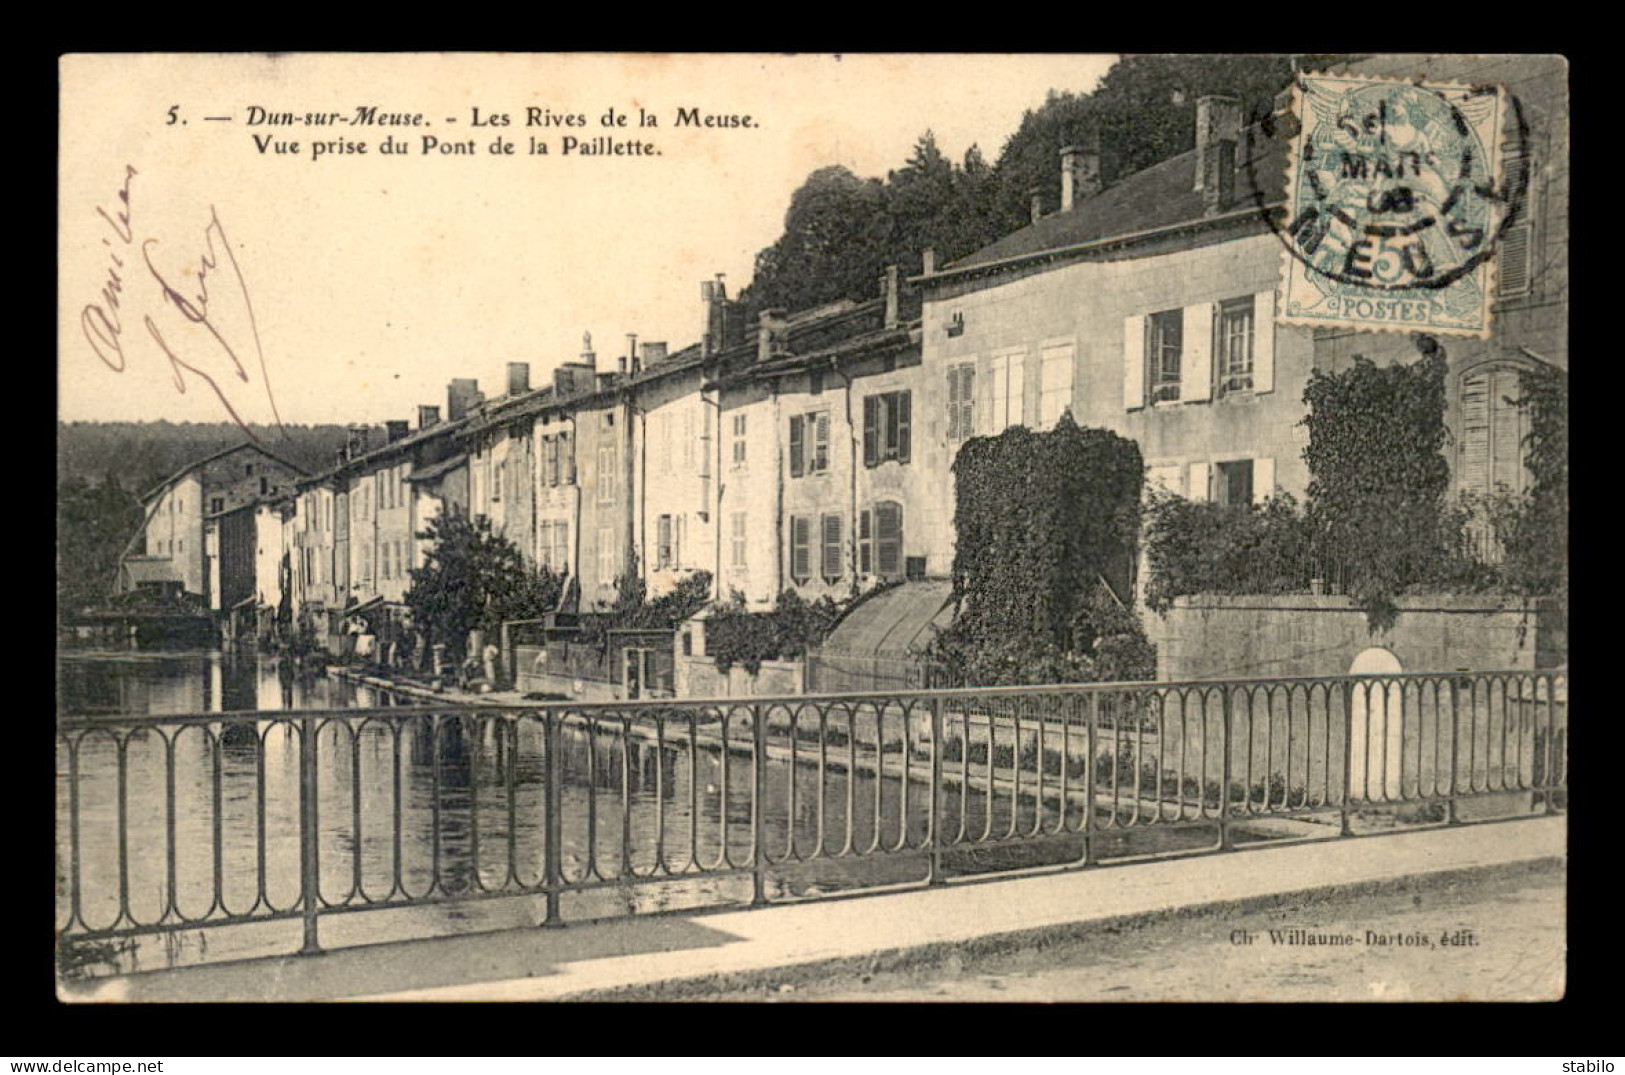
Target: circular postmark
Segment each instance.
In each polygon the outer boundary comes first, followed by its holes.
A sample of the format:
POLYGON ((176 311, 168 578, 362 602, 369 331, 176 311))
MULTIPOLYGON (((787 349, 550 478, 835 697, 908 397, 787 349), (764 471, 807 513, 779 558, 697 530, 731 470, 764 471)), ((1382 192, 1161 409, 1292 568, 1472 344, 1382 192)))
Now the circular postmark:
POLYGON ((1285 214, 1270 211, 1256 175, 1251 176, 1261 213, 1292 256, 1311 274, 1342 288, 1420 296, 1446 288, 1473 274, 1492 255, 1498 236, 1518 219, 1529 177, 1522 165, 1523 119, 1516 99, 1509 96, 1517 139, 1506 157, 1519 163, 1508 177, 1495 175, 1502 122, 1501 90, 1491 87, 1435 87, 1415 82, 1300 75, 1293 98, 1300 127, 1289 154, 1285 214))

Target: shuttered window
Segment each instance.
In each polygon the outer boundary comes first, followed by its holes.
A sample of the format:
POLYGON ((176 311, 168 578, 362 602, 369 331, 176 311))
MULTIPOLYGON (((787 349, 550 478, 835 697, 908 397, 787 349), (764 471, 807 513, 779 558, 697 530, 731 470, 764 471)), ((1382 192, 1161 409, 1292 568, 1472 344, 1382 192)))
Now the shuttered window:
POLYGON ((610 585, 614 582, 617 557, 614 547, 614 532, 612 528, 600 528, 598 532, 598 580, 601 585, 610 585))
POLYGON ((738 568, 745 568, 747 561, 747 545, 746 538, 747 516, 745 512, 734 512, 731 516, 731 566, 738 568))
POLYGON ((616 461, 617 455, 615 445, 600 446, 598 457, 598 502, 607 504, 615 501, 617 493, 616 461))
POLYGON ((947 434, 950 441, 965 439, 975 434, 974 380, 975 368, 974 363, 965 363, 950 367, 947 371, 948 381, 947 434))
POLYGON ((791 539, 790 572, 793 580, 798 584, 805 584, 811 578, 811 518, 806 516, 793 516, 790 521, 791 539))
POLYGON ((820 411, 803 415, 795 415, 790 418, 789 440, 790 468, 792 477, 827 472, 829 459, 829 430, 828 413, 820 411))
POLYGON ((569 523, 565 521, 558 521, 554 524, 552 538, 553 542, 552 557, 552 565, 555 571, 561 572, 568 571, 570 567, 569 544, 569 523))
POLYGON ((875 505, 874 516, 875 573, 884 578, 899 577, 902 573, 902 506, 894 502, 880 502, 875 505))
POLYGON ((911 392, 899 391, 864 397, 864 457, 866 466, 872 467, 887 461, 909 462, 911 451, 911 392))
POLYGON ((841 578, 843 574, 842 561, 842 517, 838 514, 824 514, 821 520, 821 574, 826 581, 832 582, 841 578))
POLYGON ((1025 352, 1013 352, 993 357, 990 366, 990 434, 997 435, 1010 427, 1023 423, 1025 352))
POLYGON ((873 512, 866 508, 859 514, 858 534, 859 572, 866 575, 874 572, 873 554, 873 512))
POLYGON ((1531 286, 1532 225, 1526 218, 1504 230, 1497 239, 1495 252, 1496 290, 1501 298, 1528 294, 1531 286))
POLYGON ((656 569, 664 569, 671 566, 673 561, 673 531, 672 516, 668 514, 658 516, 657 525, 657 548, 656 569))
POLYGON ((1515 495, 1524 492, 1528 484, 1523 455, 1523 439, 1526 434, 1526 416, 1516 403, 1521 391, 1517 368, 1501 367, 1476 373, 1463 379, 1461 393, 1462 429, 1459 484, 1464 491, 1488 497, 1502 488, 1515 495))

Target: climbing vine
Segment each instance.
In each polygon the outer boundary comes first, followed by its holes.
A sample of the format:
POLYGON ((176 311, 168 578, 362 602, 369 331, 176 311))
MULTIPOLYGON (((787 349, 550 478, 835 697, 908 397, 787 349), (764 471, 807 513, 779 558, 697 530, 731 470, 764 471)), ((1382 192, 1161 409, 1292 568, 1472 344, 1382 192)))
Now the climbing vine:
POLYGON ((1143 467, 1138 445, 1107 430, 1079 428, 1068 411, 1051 432, 1039 433, 1017 426, 997 437, 973 438, 961 448, 953 466, 956 480, 954 594, 959 609, 954 624, 934 641, 931 654, 970 684, 1043 683, 1101 679, 1103 657, 1113 675, 1147 679, 1154 669, 1136 618, 1125 606, 1132 593, 1132 565, 1139 527, 1143 467))
POLYGON ((1543 366, 1521 372, 1518 404, 1528 415, 1529 429, 1524 442, 1526 464, 1532 480, 1528 492, 1518 497, 1500 496, 1492 511, 1496 531, 1505 551, 1504 569, 1511 589, 1528 595, 1554 595, 1566 606, 1568 582, 1568 388, 1566 371, 1543 366))
POLYGON ((780 592, 772 611, 748 612, 743 594, 735 590, 729 601, 716 606, 706 624, 706 651, 715 661, 717 669, 725 675, 736 664, 754 676, 763 661, 801 657, 811 648, 824 640, 851 603, 839 604, 828 596, 809 602, 792 589, 780 592))
POLYGON ((1343 570, 1348 593, 1364 608, 1373 631, 1389 627, 1398 613, 1393 599, 1410 585, 1448 574, 1447 565, 1462 553, 1447 499, 1450 474, 1444 450, 1448 435, 1445 418, 1447 360, 1444 351, 1431 337, 1417 336, 1421 360, 1381 367, 1358 355, 1350 368, 1336 373, 1313 372, 1304 393, 1309 439, 1303 455, 1310 471, 1306 517, 1317 552, 1343 570))

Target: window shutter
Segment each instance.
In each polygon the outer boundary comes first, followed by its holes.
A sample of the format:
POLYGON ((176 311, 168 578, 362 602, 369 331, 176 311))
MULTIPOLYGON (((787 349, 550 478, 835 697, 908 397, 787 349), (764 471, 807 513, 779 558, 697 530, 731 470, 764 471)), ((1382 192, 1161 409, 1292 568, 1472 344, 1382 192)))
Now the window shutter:
POLYGON ((897 397, 898 447, 898 461, 907 464, 910 460, 911 426, 911 391, 902 391, 897 397))
POLYGON ((842 576, 841 553, 841 516, 837 514, 825 514, 822 519, 822 560, 821 567, 822 575, 827 579, 837 579, 842 576))
POLYGON ((1275 461, 1272 456, 1253 459, 1252 478, 1252 494, 1254 503, 1260 503, 1275 493, 1275 461))
POLYGON ((1188 499, 1195 501, 1206 501, 1210 499, 1209 477, 1210 465, 1206 462, 1196 462, 1189 465, 1188 479, 1188 499))
POLYGON ((883 577, 893 577, 899 574, 901 566, 902 524, 900 505, 892 502, 884 502, 876 505, 875 516, 876 572, 883 577))
POLYGON ((1255 393, 1272 391, 1274 386, 1275 344, 1275 294, 1274 289, 1254 295, 1253 388, 1255 393))
POLYGON ((873 554, 872 545, 873 523, 873 515, 870 510, 864 509, 859 516, 858 544, 859 548, 859 570, 861 574, 873 574, 873 554))
POLYGON ((791 521, 791 537, 792 541, 791 562, 791 574, 795 580, 807 580, 810 576, 810 519, 804 516, 794 516, 791 521))
POLYGON ((822 472, 828 470, 829 434, 829 421, 827 413, 819 413, 814 420, 814 451, 812 455, 812 462, 807 469, 822 472))
POLYGON ((871 467, 876 466, 878 458, 880 399, 876 396, 867 396, 864 400, 864 409, 863 448, 865 465, 871 467))
POLYGON ((800 477, 804 472, 803 454, 804 446, 804 420, 802 415, 791 416, 789 431, 790 472, 792 477, 800 477))
POLYGON ((947 370, 948 388, 947 421, 947 437, 951 440, 960 439, 960 392, 961 380, 959 367, 951 367, 947 370))
POLYGON ((1491 419, 1491 438, 1490 468, 1491 490, 1503 485, 1513 494, 1522 493, 1527 485, 1523 458, 1524 412, 1515 402, 1521 395, 1520 377, 1515 369, 1501 369, 1491 375, 1492 394, 1489 403, 1491 419))
POLYGON ((1124 318, 1124 408, 1130 410, 1144 407, 1146 400, 1145 317, 1141 314, 1124 318))
POLYGON ((1216 303, 1200 303, 1185 308, 1183 312, 1183 348, 1181 370, 1180 401, 1207 400, 1212 398, 1213 366, 1213 339, 1216 316, 1216 303))
POLYGON ((1487 372, 1463 379, 1461 401, 1462 413, 1461 470, 1458 479, 1462 489, 1478 493, 1490 492, 1489 473, 1489 398, 1492 378, 1487 372))
POLYGON ((1515 223, 1512 227, 1504 229, 1497 240, 1495 255, 1496 287, 1497 293, 1504 296, 1521 295, 1530 290, 1530 261, 1532 226, 1527 219, 1515 223))
POLYGON ((960 407, 961 411, 960 424, 960 437, 969 437, 975 434, 975 368, 973 364, 965 364, 961 369, 960 407))

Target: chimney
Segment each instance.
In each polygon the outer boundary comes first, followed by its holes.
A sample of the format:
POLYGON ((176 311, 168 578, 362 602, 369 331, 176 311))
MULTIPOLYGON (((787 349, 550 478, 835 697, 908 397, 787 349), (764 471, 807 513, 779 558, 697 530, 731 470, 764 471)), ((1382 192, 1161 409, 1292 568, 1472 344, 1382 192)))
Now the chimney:
MULTIPOLYGON (((555 368, 553 378, 553 385, 555 397, 563 397, 572 394, 574 387, 574 371, 561 365, 555 368)), ((593 374, 588 369, 586 383, 591 383, 593 374)))
POLYGON ((530 389, 530 370, 528 362, 508 362, 507 367, 507 392, 509 396, 516 396, 526 394, 530 389))
POLYGON ((884 298, 884 327, 889 329, 897 326, 899 319, 899 270, 897 265, 888 265, 880 280, 881 292, 884 298))
POLYGON ((765 361, 784 351, 784 337, 786 326, 786 314, 784 309, 763 309, 759 315, 758 344, 758 361, 765 361))
POLYGON ((934 248, 927 247, 922 252, 922 275, 930 276, 936 272, 936 253, 934 248))
POLYGON ((386 420, 386 445, 402 439, 408 435, 410 427, 410 422, 404 420, 386 420))
POLYGON ((1067 146, 1060 151, 1062 166, 1062 192, 1061 211, 1068 211, 1080 202, 1094 196, 1101 190, 1099 138, 1097 134, 1081 144, 1067 146))
POLYGON ((363 425, 350 425, 348 429, 348 446, 350 457, 355 458, 368 452, 370 436, 370 427, 363 425))
POLYGON ((628 357, 624 355, 617 358, 618 374, 625 375, 628 371, 628 357))
POLYGON ((1043 192, 1041 187, 1036 186, 1029 189, 1031 223, 1037 223, 1043 215, 1043 192))
POLYGON ((418 426, 420 430, 426 429, 438 423, 440 419, 439 407, 434 405, 419 405, 417 409, 418 421, 418 426))
POLYGON ((637 335, 633 333, 627 333, 627 354, 630 365, 630 372, 635 375, 640 369, 639 354, 637 346, 637 335))
POLYGON ((645 369, 666 360, 668 356, 668 348, 666 342, 649 341, 642 344, 642 363, 645 369))
POLYGON ((726 292, 723 274, 718 273, 713 281, 702 281, 702 300, 705 305, 705 325, 702 337, 702 355, 708 357, 725 347, 724 332, 725 326, 726 292))
POLYGON ((596 369, 596 355, 593 349, 591 332, 583 332, 583 349, 580 356, 579 363, 591 369, 596 369))
POLYGON ((477 379, 467 378, 458 378, 451 381, 448 386, 448 401, 447 416, 449 421, 456 421, 466 417, 469 412, 483 400, 483 394, 479 391, 477 379))
POLYGON ((1230 146, 1232 181, 1236 142, 1240 142, 1241 114, 1239 99, 1225 96, 1211 95, 1198 98, 1196 118, 1196 163, 1193 190, 1203 190, 1210 175, 1216 173, 1210 158, 1218 154, 1223 143, 1228 142, 1230 146))
POLYGON ((1234 204, 1237 143, 1227 140, 1217 143, 1204 162, 1207 170, 1202 187, 1204 215, 1215 216, 1229 209, 1234 204))

